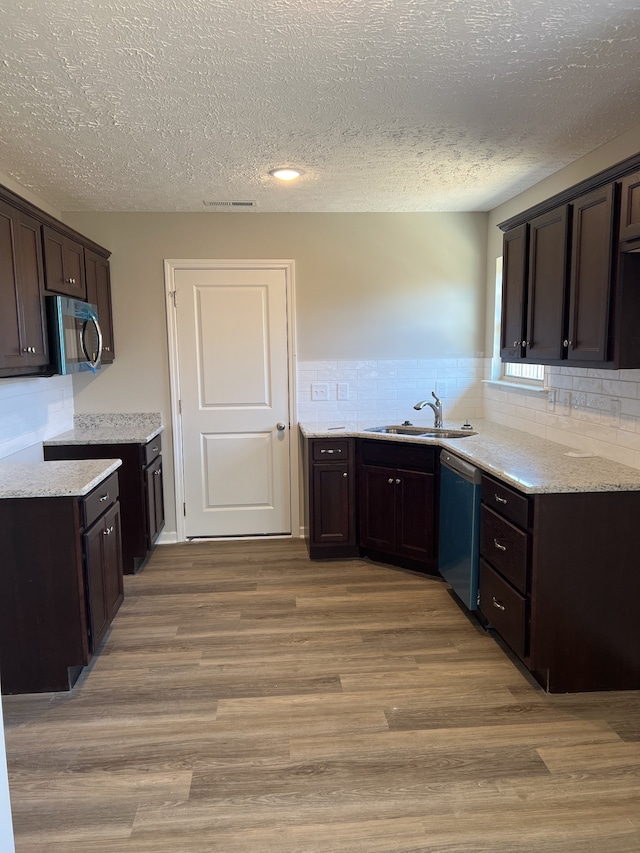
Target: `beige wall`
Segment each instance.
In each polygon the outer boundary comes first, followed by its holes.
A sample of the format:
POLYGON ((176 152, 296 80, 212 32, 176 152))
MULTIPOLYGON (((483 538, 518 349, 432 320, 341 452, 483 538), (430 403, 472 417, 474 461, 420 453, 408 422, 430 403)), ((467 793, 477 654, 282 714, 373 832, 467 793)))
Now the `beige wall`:
MULTIPOLYGON (((446 355, 470 356, 482 353, 485 293, 486 214, 262 214, 258 213, 146 214, 65 214, 65 221, 111 251, 116 361, 97 377, 74 377, 76 411, 160 411, 167 427, 170 422, 163 260, 195 258, 267 258, 294 259, 296 274, 296 318, 298 359, 433 358, 446 355)), ((169 506, 167 530, 174 529, 174 506, 169 506)), ((172 476, 168 476, 168 494, 172 494, 172 476)))

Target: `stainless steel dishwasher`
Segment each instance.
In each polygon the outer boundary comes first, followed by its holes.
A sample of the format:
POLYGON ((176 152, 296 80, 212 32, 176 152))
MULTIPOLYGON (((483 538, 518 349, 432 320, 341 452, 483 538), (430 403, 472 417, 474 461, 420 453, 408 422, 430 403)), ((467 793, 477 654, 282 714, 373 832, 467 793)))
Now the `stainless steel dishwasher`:
POLYGON ((469 610, 477 610, 478 584, 481 470, 444 449, 440 455, 440 488, 439 551, 438 570, 457 596, 469 610))

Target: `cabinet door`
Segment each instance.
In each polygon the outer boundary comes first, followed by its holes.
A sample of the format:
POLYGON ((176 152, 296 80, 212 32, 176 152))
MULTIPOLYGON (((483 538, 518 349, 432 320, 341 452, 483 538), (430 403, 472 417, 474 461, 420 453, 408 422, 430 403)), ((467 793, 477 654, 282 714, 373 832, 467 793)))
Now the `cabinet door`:
POLYGON ((98 316, 103 338, 103 345, 102 364, 112 363, 114 359, 113 328, 111 298, 110 271, 109 261, 85 248, 84 253, 87 301, 91 304, 97 306, 98 316))
POLYGON ((104 585, 107 619, 110 625, 124 598, 123 587, 122 542, 121 533, 121 517, 120 504, 116 503, 104 516, 103 552, 104 585))
POLYGON ((400 469, 396 471, 395 483, 396 487, 396 553, 421 561, 435 559, 434 515, 435 497, 434 474, 400 469))
POLYGON ((361 466, 360 541, 361 546, 392 553, 395 549, 396 527, 395 519, 396 493, 397 488, 395 483, 396 475, 395 469, 368 465, 361 466))
POLYGON ((312 541, 316 544, 348 544, 352 533, 349 470, 349 462, 339 463, 313 464, 312 541))
MULTIPOLYGON (((620 217, 619 238, 621 242, 640 238, 640 172, 625 177, 621 182, 621 198, 620 217)), ((620 248, 624 251, 624 245, 620 248)))
POLYGON ((530 229, 528 299, 526 348, 525 355, 526 359, 536 363, 562 359, 566 311, 567 258, 569 211, 568 205, 564 205, 531 221, 530 229))
POLYGON ((116 502, 84 535, 84 544, 85 562, 88 593, 90 648, 93 653, 97 650, 123 599, 122 562, 122 549, 120 527, 120 505, 116 502))
POLYGON ((83 248, 81 244, 74 241, 57 231, 47 226, 43 226, 45 279, 45 288, 47 292, 57 293, 84 300, 86 299, 86 291, 83 248))
POLYGON ((164 524, 164 509, 163 486, 162 459, 159 455, 145 470, 144 474, 145 478, 147 503, 148 549, 155 543, 164 524))
POLYGON ((43 278, 40 225, 37 221, 5 203, 0 201, 0 370, 19 370, 23 375, 28 368, 47 365, 49 361, 44 307, 41 289, 43 278))
POLYGON ((503 241, 503 268, 501 336, 500 353, 503 360, 514 361, 521 359, 523 354, 522 342, 524 338, 526 325, 526 295, 528 252, 528 225, 524 224, 505 233, 503 241))
POLYGON ((613 263, 613 229, 614 185, 610 184, 596 192, 585 195, 573 202, 570 281, 569 324, 566 342, 567 358, 572 361, 605 361, 607 356, 612 267, 613 263))

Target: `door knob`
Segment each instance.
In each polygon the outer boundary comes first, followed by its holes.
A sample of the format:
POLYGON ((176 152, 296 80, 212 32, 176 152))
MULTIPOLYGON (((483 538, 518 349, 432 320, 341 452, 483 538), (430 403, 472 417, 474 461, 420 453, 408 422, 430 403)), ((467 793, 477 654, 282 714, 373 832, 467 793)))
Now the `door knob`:
POLYGON ((277 430, 280 431, 284 431, 286 428, 286 424, 283 422, 278 422, 277 425, 277 430))

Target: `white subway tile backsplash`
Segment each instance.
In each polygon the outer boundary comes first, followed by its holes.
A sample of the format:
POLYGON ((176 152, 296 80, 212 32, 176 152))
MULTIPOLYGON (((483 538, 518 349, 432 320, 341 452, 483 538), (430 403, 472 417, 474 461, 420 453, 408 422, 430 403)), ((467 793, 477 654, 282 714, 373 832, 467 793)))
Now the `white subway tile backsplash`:
POLYGON ((48 438, 72 428, 74 411, 73 400, 72 380, 70 376, 55 376, 44 378, 5 379, 0 382, 0 459, 26 450, 48 438))

